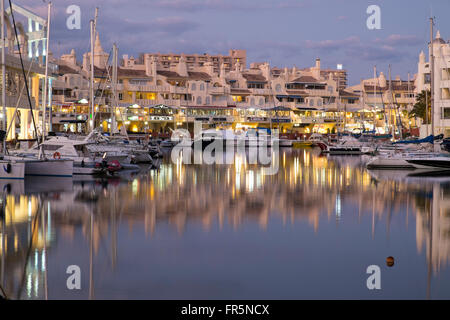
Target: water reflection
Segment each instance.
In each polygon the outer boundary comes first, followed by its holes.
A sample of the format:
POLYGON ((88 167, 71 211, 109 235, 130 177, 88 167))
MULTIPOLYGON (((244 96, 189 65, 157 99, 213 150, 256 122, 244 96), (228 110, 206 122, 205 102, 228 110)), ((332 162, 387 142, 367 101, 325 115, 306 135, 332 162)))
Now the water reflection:
POLYGON ((447 269, 450 256, 450 178, 443 174, 433 177, 416 177, 404 172, 370 172, 364 169, 365 157, 325 157, 314 149, 294 149, 281 151, 279 172, 275 175, 264 175, 262 168, 248 163, 246 155, 236 155, 233 165, 184 165, 181 160, 173 163, 166 160, 157 171, 146 168, 138 176, 128 175, 106 180, 28 180, 24 182, 1 182, 1 285, 9 298, 18 299, 75 298, 309 298, 372 298, 365 286, 364 267, 375 262, 381 264, 393 251, 398 250, 394 271, 383 279, 398 283, 395 290, 382 292, 382 298, 428 297, 433 298, 450 298, 450 286, 436 281, 450 276, 447 269), (65 269, 72 264, 79 264, 83 271, 82 289, 79 293, 67 290, 65 269), (348 290, 321 279, 319 262, 342 268, 328 271, 336 277, 341 277, 350 285, 348 290), (417 287, 413 291, 406 284, 410 276, 417 280, 417 287), (322 294, 303 285, 312 280, 322 294), (234 266, 235 270, 223 269, 219 259, 234 266), (255 267, 260 268, 264 278, 254 279, 255 267), (235 251, 243 250, 249 254, 243 258, 235 251), (214 281, 221 283, 220 288, 212 288, 214 281), (246 264, 261 263, 247 270, 246 264), (278 279, 280 285, 270 282, 270 278, 278 279), (271 264, 278 258, 279 265, 271 264), (190 270, 196 265, 195 275, 190 270))

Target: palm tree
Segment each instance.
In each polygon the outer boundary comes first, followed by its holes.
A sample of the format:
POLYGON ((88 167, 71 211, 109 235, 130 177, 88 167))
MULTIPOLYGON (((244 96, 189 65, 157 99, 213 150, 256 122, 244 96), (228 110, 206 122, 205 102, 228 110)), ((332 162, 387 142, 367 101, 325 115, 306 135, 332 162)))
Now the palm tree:
POLYGON ((422 119, 424 123, 428 124, 431 117, 430 111, 431 109, 431 94, 430 90, 422 90, 416 97, 416 102, 412 109, 409 113, 409 117, 417 117, 422 119))

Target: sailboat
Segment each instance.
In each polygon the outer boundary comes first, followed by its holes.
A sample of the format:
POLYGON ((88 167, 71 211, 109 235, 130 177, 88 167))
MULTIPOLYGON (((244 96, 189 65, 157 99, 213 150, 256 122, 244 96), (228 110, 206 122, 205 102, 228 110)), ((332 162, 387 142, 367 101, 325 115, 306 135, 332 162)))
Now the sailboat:
MULTIPOLYGON (((37 130, 34 119, 29 89, 27 81, 25 80, 25 87, 34 127, 36 134, 38 147, 40 145, 40 151, 37 157, 33 156, 8 155, 4 155, 3 159, 9 161, 16 163, 24 163, 25 166, 24 175, 41 176, 73 177, 73 160, 57 158, 50 159, 46 158, 45 154, 42 150, 42 144, 39 144, 39 137, 37 134, 37 130)), ((49 3, 48 6, 47 34, 46 49, 47 54, 45 58, 45 77, 42 104, 43 109, 42 128, 42 141, 45 141, 46 123, 45 116, 46 112, 48 76, 48 55, 49 47, 50 25, 51 3, 49 3)), ((27 79, 25 72, 20 45, 16 29, 14 27, 16 40, 18 45, 18 52, 21 64, 23 78, 27 79)), ((13 10, 11 10, 11 15, 15 26, 15 20, 13 10)))
MULTIPOLYGON (((431 143, 433 147, 433 152, 426 153, 424 152, 411 153, 391 154, 376 157, 367 163, 367 168, 388 169, 429 169, 450 170, 450 157, 444 154, 438 150, 439 146, 435 141, 434 122, 433 116, 431 121, 432 127, 431 143)), ((430 17, 430 55, 431 97, 431 107, 432 113, 434 116, 434 103, 433 99, 434 91, 434 67, 433 44, 433 27, 434 19, 430 17)))

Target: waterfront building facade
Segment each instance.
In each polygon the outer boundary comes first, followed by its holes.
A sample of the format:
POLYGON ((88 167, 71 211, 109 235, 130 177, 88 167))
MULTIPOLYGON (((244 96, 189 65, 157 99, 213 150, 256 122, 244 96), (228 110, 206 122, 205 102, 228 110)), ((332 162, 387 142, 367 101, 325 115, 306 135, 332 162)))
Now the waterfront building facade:
MULTIPOLYGON (((118 69, 117 103, 114 103, 111 77, 112 69, 108 62, 108 55, 103 49, 97 34, 94 48, 96 125, 107 131, 125 126, 128 132, 169 134, 171 129, 182 128, 193 130, 194 121, 201 121, 205 127, 229 126, 235 129, 260 128, 277 128, 282 133, 336 133, 345 131, 354 132, 374 130, 378 133, 399 133, 401 129, 408 130, 417 125, 415 119, 410 119, 408 113, 415 101, 415 80, 402 80, 397 77, 391 82, 381 73, 376 78, 363 80, 357 86, 347 87, 347 72, 341 69, 322 69, 319 58, 312 67, 300 69, 271 67, 268 63, 252 63, 246 68, 245 50, 231 50, 227 60, 214 60, 216 56, 203 55, 207 59, 201 63, 189 60, 189 55, 142 54, 139 60, 135 60, 125 55, 118 69), (225 61, 233 61, 229 65, 225 61)), ((81 132, 85 130, 89 112, 89 86, 90 54, 84 54, 82 63, 77 63, 75 51, 54 61, 60 66, 53 85, 53 127, 59 131, 81 132)))
MULTIPOLYGON (((26 76, 24 76, 18 50, 15 46, 17 43, 15 36, 14 27, 11 17, 11 8, 5 12, 5 25, 6 31, 5 52, 6 122, 6 128, 2 126, 2 130, 7 131, 6 140, 15 140, 19 139, 24 140, 36 138, 36 130, 42 133, 42 128, 40 120, 40 107, 42 103, 43 80, 45 71, 43 66, 46 58, 51 56, 51 53, 45 52, 46 34, 45 20, 27 9, 13 3, 12 10, 16 16, 26 17, 28 24, 27 30, 19 22, 18 31, 18 38, 26 76), (28 100, 27 89, 30 95, 30 100, 28 100), (24 85, 27 84, 28 88, 24 85)), ((3 106, 0 100, 0 121, 3 125, 3 106)), ((52 71, 56 66, 50 63, 49 67, 52 71)), ((3 78, 0 69, 0 84, 3 78)), ((0 85, 0 94, 2 89, 0 85)))
MULTIPOLYGON (((435 134, 437 135, 442 133, 446 136, 450 136, 450 46, 449 42, 442 39, 439 31, 438 30, 433 41, 434 71, 433 73, 434 77, 433 89, 434 99, 434 114, 431 116, 435 127, 435 134)), ((425 53, 421 52, 419 56, 417 82, 417 92, 421 92, 423 90, 430 90, 431 84, 431 51, 429 45, 428 59, 426 59, 425 53)), ((422 132, 428 131, 431 135, 430 127, 426 131, 424 125, 422 128, 422 132)))
POLYGON ((363 111, 360 116, 360 120, 364 125, 364 127, 372 131, 374 130, 378 133, 388 133, 398 136, 405 131, 409 132, 421 124, 420 119, 410 118, 409 114, 415 104, 416 88, 414 79, 403 80, 398 76, 393 79, 387 79, 383 71, 377 77, 361 80, 360 84, 352 86, 347 89, 360 97, 360 103, 364 106, 363 111))

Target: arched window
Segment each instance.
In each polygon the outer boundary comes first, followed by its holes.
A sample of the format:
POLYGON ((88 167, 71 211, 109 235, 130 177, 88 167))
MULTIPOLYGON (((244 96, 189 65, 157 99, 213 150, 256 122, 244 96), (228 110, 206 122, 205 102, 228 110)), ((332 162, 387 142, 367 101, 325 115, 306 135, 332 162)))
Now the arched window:
POLYGON ((314 106, 314 101, 315 100, 311 99, 309 100, 309 104, 311 107, 314 106))
POLYGON ((204 85, 202 82, 200 85, 200 90, 203 91, 204 89, 204 85))
POLYGON ((211 97, 207 96, 205 102, 206 105, 209 105, 210 103, 210 98, 211 97))
POLYGON ((318 106, 322 106, 322 101, 323 100, 319 99, 318 98, 317 103, 318 106))
POLYGON ((250 104, 253 106, 255 103, 254 98, 251 98, 250 100, 250 104))
POLYGON ((259 105, 263 105, 264 103, 264 99, 262 98, 260 98, 259 103, 259 105))
POLYGON ((196 85, 197 84, 193 83, 191 85, 191 90, 195 91, 196 89, 196 85))
POLYGON ((281 85, 279 84, 277 84, 275 88, 276 92, 281 92, 281 85))
POLYGON ((199 105, 203 104, 202 103, 202 99, 199 95, 197 98, 197 102, 195 102, 199 105))

